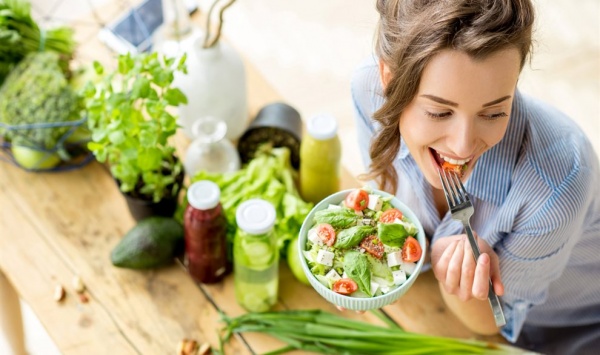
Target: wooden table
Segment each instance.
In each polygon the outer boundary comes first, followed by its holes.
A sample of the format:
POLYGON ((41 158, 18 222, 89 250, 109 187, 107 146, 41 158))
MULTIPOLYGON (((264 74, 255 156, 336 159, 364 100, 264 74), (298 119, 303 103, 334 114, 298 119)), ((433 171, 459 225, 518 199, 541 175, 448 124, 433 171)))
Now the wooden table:
MULTIPOLYGON (((235 301, 232 275, 217 285, 196 285, 182 268, 176 265, 152 271, 135 271, 112 267, 109 258, 110 251, 134 224, 124 200, 105 167, 97 163, 92 163, 79 170, 60 173, 28 173, 8 164, 0 164, 0 323, 18 355, 24 353, 17 295, 31 307, 63 354, 135 354, 173 354, 180 339, 188 338, 218 346, 217 330, 221 328, 218 311, 231 315, 243 314, 243 310, 235 301), (88 303, 80 302, 70 283, 75 275, 80 276, 87 287, 88 303), (52 298, 57 284, 63 285, 68 293, 66 299, 59 304, 52 298)), ((500 336, 480 338, 466 329, 446 308, 441 298, 437 284, 431 272, 421 274, 411 290, 398 302, 383 309, 384 313, 407 330, 428 334, 464 338, 475 338, 504 342, 500 336)), ((310 287, 296 282, 283 262, 280 269, 279 302, 274 309, 322 309, 351 318, 382 325, 381 320, 369 312, 362 315, 351 312, 340 313, 310 287)), ((249 87, 250 117, 265 104, 282 99, 250 64, 246 63, 249 87)), ((225 345, 226 354, 258 353, 279 348, 283 345, 272 338, 258 334, 244 334, 225 345)), ((357 186, 356 180, 344 172, 343 187, 357 186)), ((100 44, 87 41, 82 48, 99 49, 100 44)), ((188 141, 180 141, 182 149, 188 141)))

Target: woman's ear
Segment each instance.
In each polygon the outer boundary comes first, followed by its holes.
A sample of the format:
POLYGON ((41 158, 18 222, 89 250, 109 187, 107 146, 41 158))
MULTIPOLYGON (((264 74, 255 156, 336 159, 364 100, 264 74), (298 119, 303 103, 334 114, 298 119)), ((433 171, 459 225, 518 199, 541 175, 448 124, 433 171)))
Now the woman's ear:
POLYGON ((379 69, 380 79, 383 90, 385 90, 387 86, 387 85, 391 79, 391 72, 388 66, 380 59, 379 62, 379 69))

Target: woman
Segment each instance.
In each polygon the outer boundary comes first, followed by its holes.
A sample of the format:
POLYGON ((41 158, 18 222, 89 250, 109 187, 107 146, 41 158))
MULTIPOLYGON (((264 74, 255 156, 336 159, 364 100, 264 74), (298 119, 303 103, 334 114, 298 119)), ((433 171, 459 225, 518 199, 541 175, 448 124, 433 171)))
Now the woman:
POLYGON ((376 48, 377 57, 366 62, 356 71, 352 86, 359 142, 368 171, 366 177, 378 183, 379 187, 395 194, 417 214, 429 238, 431 265, 447 305, 466 326, 480 334, 502 333, 504 337, 520 346, 544 352, 580 354, 600 350, 600 192, 598 159, 585 135, 569 118, 547 105, 522 94, 516 89, 519 74, 529 56, 534 12, 530 0, 470 0, 437 1, 415 0, 377 0, 377 9, 380 14, 376 48), (471 223, 483 255, 475 262, 460 222, 451 219, 437 172, 445 161, 465 168, 462 179, 475 207, 471 223), (487 298, 489 277, 496 293, 501 296, 507 324, 500 329, 496 328, 487 298))

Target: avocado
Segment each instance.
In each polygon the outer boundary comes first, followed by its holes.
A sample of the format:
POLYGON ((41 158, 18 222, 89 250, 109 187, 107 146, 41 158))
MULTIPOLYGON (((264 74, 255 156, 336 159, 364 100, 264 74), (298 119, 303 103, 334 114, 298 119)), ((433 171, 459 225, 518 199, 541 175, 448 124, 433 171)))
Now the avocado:
POLYGON ((164 265, 171 262, 183 246, 183 239, 184 233, 182 225, 173 218, 165 217, 150 217, 142 220, 130 230, 126 234, 116 247, 111 251, 111 261, 114 266, 135 269, 143 269, 152 268, 164 265))

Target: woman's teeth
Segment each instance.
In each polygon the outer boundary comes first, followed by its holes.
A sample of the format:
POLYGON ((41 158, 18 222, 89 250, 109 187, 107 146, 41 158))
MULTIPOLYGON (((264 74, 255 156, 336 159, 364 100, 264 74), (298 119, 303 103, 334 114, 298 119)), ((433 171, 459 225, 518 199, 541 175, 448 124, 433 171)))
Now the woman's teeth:
POLYGON ((450 158, 438 153, 438 156, 445 161, 455 165, 464 165, 468 163, 471 159, 464 159, 458 160, 450 158))

